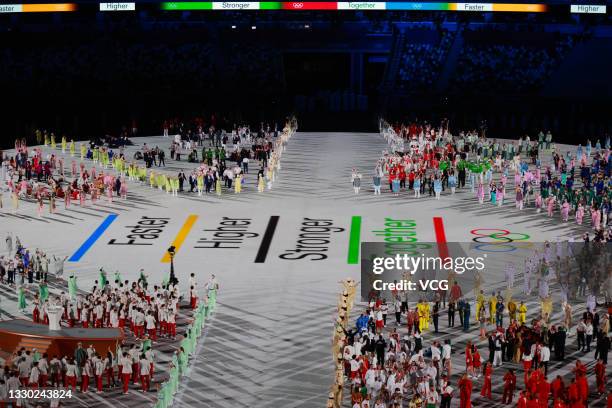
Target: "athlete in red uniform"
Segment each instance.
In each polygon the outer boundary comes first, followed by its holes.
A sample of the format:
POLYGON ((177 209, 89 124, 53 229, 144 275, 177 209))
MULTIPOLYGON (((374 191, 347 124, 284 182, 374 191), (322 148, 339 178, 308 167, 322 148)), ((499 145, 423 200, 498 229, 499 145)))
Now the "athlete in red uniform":
POLYGON ((491 365, 488 361, 485 365, 484 372, 484 381, 483 386, 481 390, 481 396, 486 397, 490 399, 492 398, 491 391, 491 379, 492 369, 491 365))
POLYGON ((594 369, 596 376, 597 391, 602 395, 605 391, 606 380, 605 376, 606 372, 606 367, 602 360, 598 359, 594 369))
POLYGON ((460 380, 458 384, 460 391, 460 408, 471 408, 471 395, 473 386, 472 382, 465 373, 460 380))
POLYGON ((551 385, 551 389, 553 400, 557 400, 557 399, 561 398, 565 390, 565 386, 563 380, 561 377, 562 376, 558 376, 552 381, 551 385))
POLYGON ((510 369, 504 376, 503 381, 504 379, 504 387, 502 401, 503 404, 511 404, 513 399, 513 395, 516 388, 516 383, 517 379, 513 369, 510 369))

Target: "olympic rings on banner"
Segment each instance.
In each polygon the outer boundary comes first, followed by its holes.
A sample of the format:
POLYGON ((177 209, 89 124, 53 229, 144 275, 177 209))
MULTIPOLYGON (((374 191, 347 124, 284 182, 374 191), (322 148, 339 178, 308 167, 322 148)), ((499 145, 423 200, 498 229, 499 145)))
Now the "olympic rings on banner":
POLYGON ((477 244, 474 249, 487 252, 510 252, 514 251, 520 247, 526 247, 519 244, 527 244, 527 247, 530 247, 529 243, 520 241, 527 241, 530 237, 528 234, 511 232, 505 229, 483 228, 478 228, 470 231, 471 234, 476 236, 471 240, 477 244))

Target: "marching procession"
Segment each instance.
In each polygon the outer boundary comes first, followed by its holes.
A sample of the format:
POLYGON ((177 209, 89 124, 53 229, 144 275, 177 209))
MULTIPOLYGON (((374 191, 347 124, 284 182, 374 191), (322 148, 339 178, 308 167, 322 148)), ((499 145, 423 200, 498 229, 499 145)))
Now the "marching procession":
MULTIPOLYGON (((0 407, 8 406, 8 400, 16 407, 32 406, 23 390, 49 389, 68 390, 78 394, 107 393, 114 399, 133 390, 154 393, 156 407, 164 408, 172 404, 179 387, 179 378, 186 374, 190 356, 194 353, 206 319, 214 309, 218 283, 214 275, 201 287, 193 272, 186 287, 181 290, 167 275, 158 285, 148 284, 148 277, 141 268, 138 280, 124 280, 118 270, 110 276, 102 268, 89 292, 78 288, 79 273, 63 276, 67 256, 51 255, 40 249, 25 248, 18 235, 8 232, 5 237, 6 255, 0 256, 0 288, 4 296, 15 299, 15 305, 0 313, 1 318, 25 316, 35 324, 49 325, 51 308, 62 309, 60 325, 69 328, 117 328, 126 334, 124 342, 107 350, 96 350, 92 345, 82 344, 75 350, 64 350, 65 355, 51 355, 25 346, 11 355, 1 354, 5 365, 0 381, 0 407)), ((191 148, 189 163, 194 163, 189 178, 190 189, 184 188, 184 169, 177 173, 165 169, 163 149, 148 147, 146 143, 128 160, 132 148, 126 142, 122 145, 76 143, 63 137, 58 144, 54 135, 36 131, 42 145, 29 147, 24 139, 16 140, 14 155, 1 154, 0 208, 11 211, 2 204, 2 195, 8 193, 12 202, 12 216, 29 217, 20 204, 24 202, 35 203, 38 219, 57 214, 61 200, 65 209, 95 207, 98 201, 128 200, 128 185, 139 185, 174 196, 190 192, 200 196, 212 192, 219 196, 229 192, 240 193, 244 185, 242 180, 249 172, 249 156, 257 173, 257 185, 251 191, 263 192, 270 189, 281 167, 280 160, 287 143, 298 125, 293 118, 280 133, 262 129, 261 135, 251 134, 247 126, 237 129, 231 146, 225 138, 211 140, 211 146, 178 136, 161 141, 170 145, 170 163, 180 161, 180 152, 191 148), (201 160, 197 160, 197 147, 202 149, 201 160)), ((50 407, 64 406, 67 402, 55 397, 48 401, 50 407)))
POLYGON ((450 190, 451 195, 467 186, 480 204, 488 203, 500 207, 512 201, 517 210, 532 208, 553 218, 557 214, 561 222, 570 222, 570 213, 576 225, 582 225, 587 217, 597 239, 612 239, 612 233, 606 231, 612 200, 612 164, 610 146, 610 137, 606 137, 604 145, 598 139, 594 147, 589 140, 584 147, 558 146, 554 143, 550 132, 542 132, 533 140, 528 136, 512 141, 486 138, 484 131, 462 131, 452 136, 447 121, 442 121, 438 127, 425 123, 413 123, 394 127, 381 120, 381 133, 388 143, 389 148, 378 161, 373 175, 374 194, 379 193, 382 180, 387 177, 390 192, 397 196, 400 191, 414 191, 414 197, 419 198, 426 194, 439 200, 443 192, 450 190))
MULTIPOLYGON (((610 343, 611 258, 606 250, 610 186, 609 142, 572 149, 553 144, 552 134, 542 132, 536 140, 502 141, 486 138, 480 130, 451 135, 447 121, 435 128, 425 123, 393 127, 383 122, 380 129, 388 148, 377 162, 373 180, 375 201, 382 195, 415 203, 410 212, 429 196, 441 209, 451 197, 464 198, 478 208, 518 214, 529 213, 554 225, 569 225, 570 213, 576 224, 570 233, 553 232, 543 244, 526 242, 494 271, 503 282, 493 282, 475 275, 473 288, 449 276, 449 289, 415 294, 396 290, 388 297, 373 292, 364 304, 355 299, 359 283, 354 279, 345 280, 337 311, 333 350, 336 373, 327 406, 361 408, 508 406, 573 408, 608 404, 607 359, 610 343)), ((79 271, 64 272, 67 259, 54 249, 26 248, 17 233, 5 235, 7 255, 0 259, 1 284, 14 300, 20 314, 38 324, 48 324, 50 308, 62 308, 61 324, 78 328, 120 328, 128 334, 123 345, 107 350, 89 350, 88 343, 57 357, 24 348, 11 357, 0 392, 49 386, 73 391, 78 396, 94 392, 108 395, 156 392, 155 405, 164 408, 170 405, 195 348, 196 330, 213 307, 219 285, 214 275, 202 286, 197 272, 179 287, 167 276, 152 271, 144 264, 135 266, 139 278, 125 280, 120 272, 108 272, 97 263, 87 291, 81 290, 79 271)), ((6 189, 17 201, 12 210, 20 216, 19 201, 34 203, 41 219, 58 211, 56 202, 63 199, 65 208, 94 206, 96 202, 129 202, 134 190, 162 196, 166 207, 178 197, 236 196, 246 189, 255 196, 272 188, 282 161, 287 176, 300 173, 303 169, 282 155, 298 124, 290 120, 278 135, 266 128, 257 136, 246 127, 236 128, 229 137, 171 136, 172 131, 138 146, 81 145, 68 139, 57 144, 54 138, 41 134, 41 146, 29 147, 23 140, 16 143, 16 154, 1 163, 6 189), (257 171, 256 182, 245 183, 257 171)), ((336 166, 345 181, 349 170, 353 189, 346 198, 365 200, 363 174, 345 161, 336 166)), ((302 160, 319 146, 300 134, 300 144, 291 149, 291 160, 302 160)), ((284 176, 278 190, 294 183, 284 176)), ((317 161, 307 160, 314 172, 317 161)))
MULTIPOLYGON (((204 146, 205 140, 200 137, 200 141, 182 140, 181 135, 176 135, 170 144, 171 160, 180 161, 180 151, 187 149, 192 162, 196 164, 187 178, 182 170, 177 173, 161 170, 160 165, 165 165, 163 149, 156 147, 152 149, 145 144, 129 160, 125 145, 121 145, 116 151, 109 146, 79 143, 78 154, 75 141, 62 136, 59 146, 53 133, 36 131, 36 139, 42 141, 42 146, 28 147, 25 139, 15 140, 15 154, 9 157, 0 152, 0 209, 6 207, 3 198, 5 194, 9 197, 13 213, 17 213, 23 200, 34 200, 38 217, 57 212, 62 200, 66 209, 75 204, 81 206, 94 205, 100 200, 126 199, 128 195, 128 185, 133 182, 176 196, 187 191, 183 184, 188 180, 190 193, 195 193, 199 196, 214 192, 218 197, 227 192, 241 193, 249 173, 249 156, 259 165, 253 190, 261 193, 271 189, 281 167, 281 157, 288 141, 298 127, 295 118, 288 120, 281 132, 262 129, 259 135, 251 134, 247 126, 235 129, 232 148, 236 151, 229 156, 237 163, 231 166, 226 161, 230 147, 225 144, 227 138, 220 139, 218 145, 204 146), (200 160, 196 160, 198 146, 202 147, 200 160), (160 162, 156 169, 151 168, 151 164, 160 162), (140 165, 138 160, 143 160, 144 164, 140 165)), ((216 143, 216 139, 211 139, 211 143, 216 143)))
MULTIPOLYGON (((337 375, 327 407, 374 408, 476 406, 561 407, 612 406, 612 394, 607 383, 612 287, 611 260, 607 245, 612 239, 612 231, 607 230, 612 195, 610 138, 606 137, 605 144, 586 142, 586 147, 556 146, 550 132, 540 132, 535 141, 526 136, 514 141, 488 139, 484 128, 452 134, 445 119, 436 127, 424 122, 393 126, 381 120, 380 131, 388 146, 376 164, 373 177, 374 196, 381 195, 381 186, 388 182, 388 193, 408 200, 425 196, 436 199, 468 190, 482 207, 486 204, 513 212, 533 208, 560 223, 568 223, 571 213, 577 227, 582 226, 587 215, 594 237, 587 230, 540 244, 529 243, 513 249, 513 257, 494 269, 505 278, 503 285, 484 290, 481 276, 474 276, 474 288, 466 291, 449 275, 449 291, 422 292, 417 302, 408 291, 391 291, 391 299, 383 297, 382 292, 371 291, 368 302, 356 320, 350 321, 347 305, 350 289, 346 282, 334 339, 337 375), (514 288, 521 276, 523 289, 514 288)), ((351 179, 355 194, 359 193, 362 175, 353 168, 351 179)), ((495 246, 504 242, 485 244, 495 256, 495 246)), ((493 233, 492 238, 505 236, 503 232, 493 233)))
MULTIPOLYGON (((57 307, 61 309, 61 322, 65 327, 100 328, 108 327, 119 328, 130 335, 114 349, 102 350, 79 343, 78 347, 65 355, 52 355, 32 349, 23 348, 6 359, 4 369, 0 378, 0 406, 7 406, 5 401, 12 401, 17 408, 29 406, 26 398, 15 398, 20 390, 46 388, 65 389, 86 394, 92 390, 99 394, 120 387, 125 395, 133 384, 140 392, 158 392, 159 407, 165 407, 170 403, 177 384, 166 385, 172 378, 173 369, 181 376, 186 372, 189 356, 195 348, 196 334, 200 332, 205 316, 214 310, 219 284, 214 274, 200 287, 193 272, 188 282, 189 290, 183 294, 178 285, 171 282, 169 275, 158 285, 150 284, 147 274, 141 269, 137 281, 124 280, 118 270, 110 277, 103 268, 90 291, 78 290, 78 276, 71 274, 65 281, 63 277, 64 260, 54 257, 53 274, 49 267, 50 261, 45 253, 37 249, 31 254, 18 238, 8 234, 5 240, 7 256, 0 256, 0 285, 9 290, 17 290, 19 311, 30 316, 33 323, 49 325, 49 308, 57 307), (185 327, 187 318, 199 322, 192 327, 185 327), (167 347, 174 343, 180 345, 176 351, 167 347), (177 321, 181 319, 181 328, 177 333, 177 321)), ((50 401, 50 407, 59 407, 61 400, 55 398, 50 401)))
MULTIPOLYGON (((569 407, 610 406, 612 395, 607 384, 608 358, 610 347, 610 297, 607 290, 612 281, 609 271, 610 255, 604 242, 572 243, 559 241, 535 247, 525 259, 523 291, 514 288, 516 269, 513 261, 506 263, 506 285, 486 295, 478 282, 472 294, 465 293, 456 281, 448 292, 422 292, 418 301, 412 301, 410 291, 393 291, 391 300, 374 293, 356 320, 349 322, 350 301, 340 301, 334 347, 337 362, 336 382, 350 399, 350 405, 344 405, 337 393, 331 393, 328 407, 349 406, 354 408, 421 407, 480 406, 488 401, 521 407, 569 407), (538 302, 528 301, 532 295, 536 288, 538 302), (597 300, 603 291, 604 301, 598 304, 597 300)), ((345 283, 344 295, 351 294, 350 285, 345 283)))

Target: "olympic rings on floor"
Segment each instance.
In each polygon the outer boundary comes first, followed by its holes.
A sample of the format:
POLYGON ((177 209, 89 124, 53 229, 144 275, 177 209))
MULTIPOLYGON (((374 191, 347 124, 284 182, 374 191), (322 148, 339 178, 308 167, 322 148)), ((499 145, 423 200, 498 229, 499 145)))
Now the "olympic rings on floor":
POLYGON ((505 229, 487 228, 478 228, 470 231, 471 234, 476 236, 471 240, 477 244, 474 249, 486 252, 510 252, 514 251, 520 247, 530 247, 530 245, 516 245, 513 243, 520 244, 530 244, 528 243, 519 241, 527 241, 530 237, 528 234, 511 232, 505 229))

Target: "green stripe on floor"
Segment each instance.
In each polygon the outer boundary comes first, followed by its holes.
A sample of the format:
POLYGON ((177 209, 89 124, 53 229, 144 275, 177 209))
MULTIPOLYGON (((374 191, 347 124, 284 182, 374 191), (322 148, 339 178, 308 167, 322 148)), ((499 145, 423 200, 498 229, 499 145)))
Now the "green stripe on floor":
POLYGON ((348 264, 358 264, 359 262, 360 241, 361 225, 361 216, 353 216, 351 222, 350 236, 348 252, 348 258, 347 260, 348 264))

